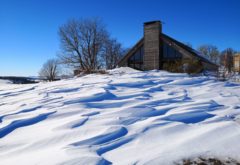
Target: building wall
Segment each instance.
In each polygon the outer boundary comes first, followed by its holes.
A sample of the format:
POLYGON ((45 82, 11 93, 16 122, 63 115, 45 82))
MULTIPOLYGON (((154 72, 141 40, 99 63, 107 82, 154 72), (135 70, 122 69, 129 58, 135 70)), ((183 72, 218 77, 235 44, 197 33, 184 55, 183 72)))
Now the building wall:
POLYGON ((233 61, 234 69, 235 72, 240 72, 240 54, 236 54, 234 57, 233 61))

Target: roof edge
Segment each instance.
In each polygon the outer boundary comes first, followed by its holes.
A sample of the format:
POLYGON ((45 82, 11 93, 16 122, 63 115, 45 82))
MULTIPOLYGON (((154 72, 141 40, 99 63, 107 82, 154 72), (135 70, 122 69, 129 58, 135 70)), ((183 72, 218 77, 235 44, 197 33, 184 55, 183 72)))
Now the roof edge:
POLYGON ((165 37, 171 40, 177 44, 179 46, 188 51, 192 54, 193 54, 202 60, 213 65, 218 66, 219 66, 219 65, 211 61, 202 55, 201 54, 200 52, 179 41, 163 33, 162 32, 163 37, 165 37))
POLYGON ((142 44, 143 44, 144 38, 143 36, 134 46, 130 48, 128 52, 119 60, 118 65, 121 63, 132 54, 130 53, 133 52, 135 48, 142 44))

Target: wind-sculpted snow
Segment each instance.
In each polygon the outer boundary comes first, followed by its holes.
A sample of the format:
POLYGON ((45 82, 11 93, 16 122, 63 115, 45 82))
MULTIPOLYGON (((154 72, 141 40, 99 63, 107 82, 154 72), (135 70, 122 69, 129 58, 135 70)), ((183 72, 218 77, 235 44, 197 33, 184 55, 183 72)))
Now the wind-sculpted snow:
POLYGON ((109 74, 102 75, 94 74, 72 79, 48 83, 42 83, 31 85, 18 85, 6 83, 0 84, 0 163, 5 165, 12 164, 51 164, 67 165, 74 164, 96 164, 100 165, 117 164, 172 164, 193 158, 207 158, 211 157, 222 160, 232 159, 240 162, 240 85, 230 82, 219 82, 215 78, 202 76, 191 77, 186 74, 171 73, 164 71, 154 71, 142 72, 127 68, 120 68, 109 71, 109 74))
POLYGON ((46 119, 50 114, 54 113, 55 112, 50 112, 52 113, 41 114, 35 117, 27 119, 16 120, 12 122, 8 125, 0 129, 0 138, 2 138, 10 133, 15 130, 21 127, 23 127, 35 124, 41 121, 46 119))

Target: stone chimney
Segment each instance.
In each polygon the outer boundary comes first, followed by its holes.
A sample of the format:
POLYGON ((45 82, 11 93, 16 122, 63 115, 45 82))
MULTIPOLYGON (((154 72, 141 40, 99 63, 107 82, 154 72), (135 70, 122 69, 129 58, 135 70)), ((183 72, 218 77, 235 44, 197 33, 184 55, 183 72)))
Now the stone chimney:
POLYGON ((160 37, 162 32, 162 23, 159 21, 153 21, 149 22, 145 22, 144 25, 144 70, 162 69, 162 60, 161 62, 163 51, 162 46, 162 42, 160 37))

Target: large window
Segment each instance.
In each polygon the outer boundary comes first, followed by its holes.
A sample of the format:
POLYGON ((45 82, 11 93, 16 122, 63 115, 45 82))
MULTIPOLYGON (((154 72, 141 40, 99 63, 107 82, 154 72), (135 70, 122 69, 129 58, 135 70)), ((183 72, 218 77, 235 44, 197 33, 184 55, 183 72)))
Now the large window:
POLYGON ((128 66, 135 69, 142 70, 143 70, 143 57, 144 53, 143 46, 139 48, 128 60, 128 66))
POLYGON ((180 59, 182 56, 182 54, 178 51, 166 43, 164 43, 163 46, 163 58, 167 60, 169 60, 180 59))

